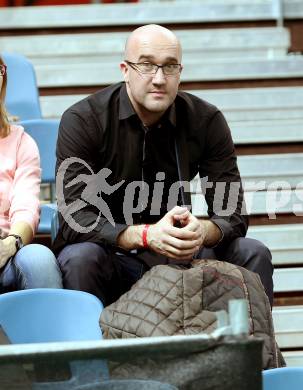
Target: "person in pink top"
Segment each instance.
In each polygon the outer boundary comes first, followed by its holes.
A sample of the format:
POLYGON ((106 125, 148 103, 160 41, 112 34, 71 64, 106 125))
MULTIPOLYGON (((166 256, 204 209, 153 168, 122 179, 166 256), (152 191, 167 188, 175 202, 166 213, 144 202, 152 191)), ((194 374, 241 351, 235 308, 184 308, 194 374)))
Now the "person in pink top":
POLYGON ((19 126, 9 124, 4 104, 7 80, 6 66, 0 56, 0 293, 21 289, 45 287, 52 288, 62 288, 62 281, 61 274, 55 257, 49 248, 39 244, 31 244, 39 221, 39 205, 40 177, 41 173, 39 152, 35 141, 19 126))

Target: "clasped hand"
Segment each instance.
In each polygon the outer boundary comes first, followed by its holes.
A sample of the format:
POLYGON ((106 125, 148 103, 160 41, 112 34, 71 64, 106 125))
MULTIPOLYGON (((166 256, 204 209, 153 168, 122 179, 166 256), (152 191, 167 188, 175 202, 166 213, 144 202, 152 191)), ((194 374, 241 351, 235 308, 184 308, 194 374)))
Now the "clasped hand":
POLYGON ((155 224, 150 226, 147 235, 147 239, 150 249, 156 252, 171 258, 181 260, 191 260, 196 252, 198 251, 203 244, 206 234, 206 232, 197 218, 193 216, 187 208, 176 206, 166 214, 160 221, 155 224), (175 226, 178 222, 181 227, 175 226))

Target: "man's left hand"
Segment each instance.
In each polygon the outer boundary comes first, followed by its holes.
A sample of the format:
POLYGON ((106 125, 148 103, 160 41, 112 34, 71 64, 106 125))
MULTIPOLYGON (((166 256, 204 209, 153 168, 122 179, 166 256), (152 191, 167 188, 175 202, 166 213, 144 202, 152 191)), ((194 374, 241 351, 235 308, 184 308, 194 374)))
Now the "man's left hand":
POLYGON ((218 226, 209 220, 199 219, 194 216, 190 213, 185 219, 178 215, 173 215, 176 222, 180 223, 183 229, 186 229, 194 232, 198 232, 199 234, 201 245, 200 243, 200 248, 203 246, 210 247, 214 246, 220 241, 222 237, 222 233, 218 226))
POLYGON ((179 222, 182 227, 182 229, 194 232, 199 234, 199 247, 203 246, 204 241, 207 233, 206 226, 200 222, 203 222, 199 220, 194 216, 190 213, 189 214, 186 219, 183 219, 182 216, 177 215, 173 215, 176 222, 179 222))

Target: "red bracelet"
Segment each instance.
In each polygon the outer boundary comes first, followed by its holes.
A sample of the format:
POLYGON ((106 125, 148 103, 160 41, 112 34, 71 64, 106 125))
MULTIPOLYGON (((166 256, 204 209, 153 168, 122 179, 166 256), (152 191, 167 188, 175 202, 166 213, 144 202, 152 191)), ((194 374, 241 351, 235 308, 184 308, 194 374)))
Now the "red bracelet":
POLYGON ((142 236, 143 247, 146 248, 150 247, 149 246, 147 240, 147 232, 150 226, 149 224, 146 224, 143 229, 142 236))

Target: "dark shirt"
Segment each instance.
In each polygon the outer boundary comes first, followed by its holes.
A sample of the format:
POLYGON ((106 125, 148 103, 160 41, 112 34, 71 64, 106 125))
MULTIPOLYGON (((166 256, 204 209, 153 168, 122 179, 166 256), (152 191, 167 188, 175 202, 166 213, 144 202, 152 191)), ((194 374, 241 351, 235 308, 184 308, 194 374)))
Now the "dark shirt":
MULTIPOLYGON (((181 180, 190 181, 199 173, 200 177, 208 177, 208 181, 214 183, 213 187, 206 190, 205 196, 210 219, 221 229, 223 237, 218 246, 224 246, 236 237, 245 236, 248 224, 246 216, 242 215, 243 192, 241 187, 236 210, 229 215, 218 215, 214 213, 213 206, 216 182, 241 182, 230 130, 222 114, 216 107, 193 95, 180 91, 172 105, 157 124, 148 128, 143 125, 130 102, 124 83, 119 83, 104 89, 88 97, 69 108, 63 115, 60 125, 57 146, 57 163, 56 172, 63 161, 70 157, 76 157, 86 162, 76 162, 69 166, 64 175, 63 194, 57 191, 59 209, 61 212, 62 198, 67 205, 85 198, 83 190, 90 194, 90 200, 80 204, 73 204, 68 212, 81 227, 96 225, 91 231, 81 232, 70 226, 60 214, 60 227, 54 246, 55 253, 68 244, 88 241, 115 246, 118 235, 131 223, 125 218, 133 207, 137 211, 132 214, 132 224, 152 223, 157 221, 166 213, 171 185, 181 180), (98 185, 98 177, 91 174, 98 174, 102 168, 108 168, 110 174, 105 178, 108 185, 113 186, 123 180, 123 184, 112 193, 102 185, 98 185), (102 215, 98 206, 103 199, 112 215, 115 225, 102 215), (163 182, 163 195, 158 202, 153 202, 153 191, 155 180, 160 189, 163 182), (80 175, 85 179, 67 187, 68 183, 80 175), (142 180, 146 183, 141 192, 134 186, 142 184, 142 180), (156 176, 157 172, 164 172, 165 178, 156 176), (84 181, 90 178, 92 183, 88 186, 84 181), (144 197, 145 192, 148 185, 149 195, 144 197)), ((185 200, 181 191, 176 200, 176 204, 190 203, 189 193, 185 193, 185 200)), ((228 186, 224 198, 224 205, 227 201, 228 186)))

